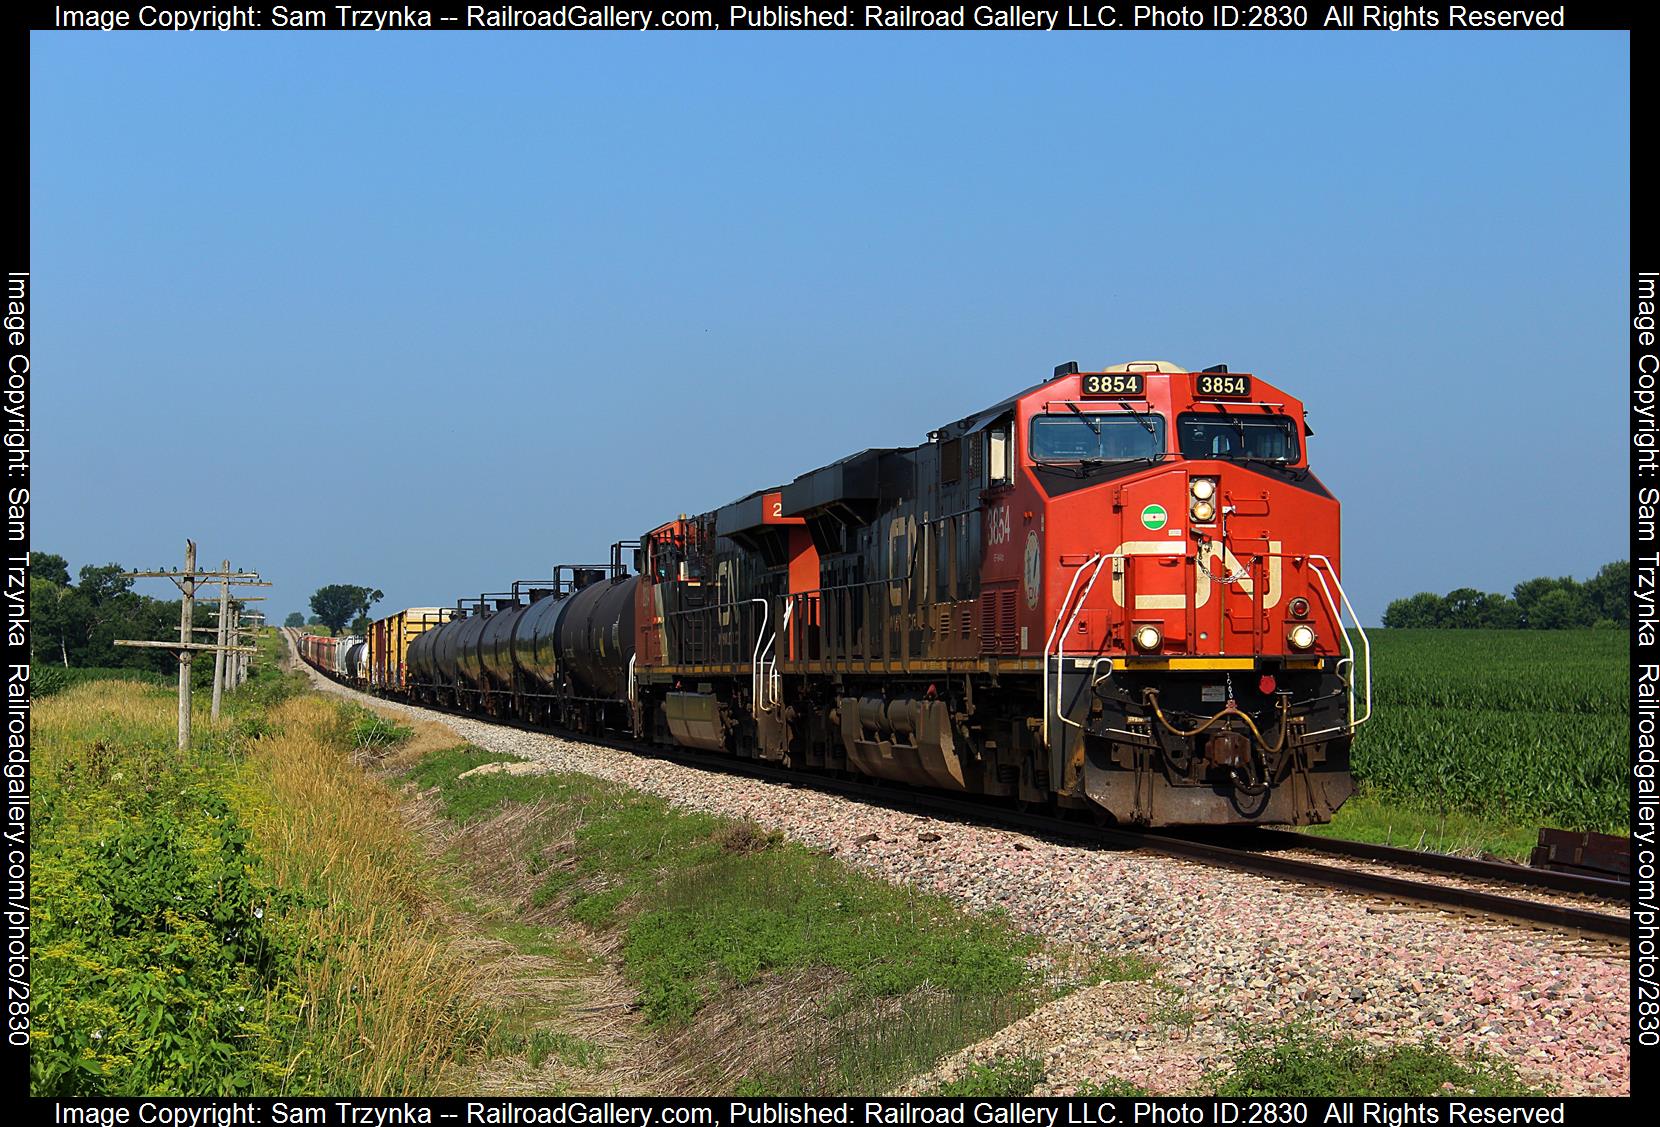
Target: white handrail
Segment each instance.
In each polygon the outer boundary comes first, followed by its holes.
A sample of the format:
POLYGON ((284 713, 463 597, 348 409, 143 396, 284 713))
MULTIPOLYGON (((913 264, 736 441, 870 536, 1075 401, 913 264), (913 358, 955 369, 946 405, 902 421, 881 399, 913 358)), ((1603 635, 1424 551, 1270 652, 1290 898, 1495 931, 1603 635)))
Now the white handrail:
MULTIPOLYGON (((772 656, 775 649, 779 631, 775 629, 765 646, 759 653, 756 662, 755 698, 757 711, 769 711, 781 701, 781 688, 776 670, 776 661, 772 656)), ((793 600, 787 599, 779 630, 787 632, 793 609, 793 600)))
POLYGON ((1103 556, 1096 565, 1088 583, 1081 593, 1069 619, 1057 638, 1056 672, 1055 676, 1057 709, 1056 716, 1065 724, 1082 729, 1082 724, 1072 721, 1059 710, 1063 684, 1065 653, 1065 638, 1086 603, 1103 567, 1112 556, 1103 556))
POLYGON ((763 608, 763 616, 752 655, 752 688, 751 701, 758 701, 760 654, 767 624, 770 618, 770 601, 763 598, 753 598, 747 601, 760 604, 763 608))
POLYGON ((1324 573, 1329 573, 1332 584, 1336 586, 1342 609, 1346 609, 1362 642, 1365 665, 1365 713, 1359 717, 1355 717, 1355 693, 1352 675, 1348 680, 1349 704, 1349 717, 1348 730, 1352 731, 1372 716, 1372 663, 1369 639, 1329 558, 1322 554, 1309 554, 1309 559, 1340 634, 1352 673, 1357 666, 1354 646, 1344 625, 1341 610, 1332 595, 1324 573))
POLYGON ((767 652, 767 660, 769 664, 767 688, 770 694, 770 700, 766 706, 769 710, 781 704, 781 677, 777 670, 777 662, 774 656, 778 634, 781 632, 788 636, 793 612, 794 600, 787 598, 779 629, 774 634, 767 652))
MULTIPOLYGON (((1046 749, 1049 743, 1049 693, 1048 660, 1058 634, 1062 632, 1062 620, 1065 616, 1078 583, 1087 567, 1095 563, 1097 575, 1105 558, 1099 553, 1085 560, 1075 572, 1054 624, 1046 640, 1043 652, 1044 667, 1042 672, 1043 704, 1042 735, 1046 749)), ((1065 627, 1070 628, 1069 620, 1065 627)))

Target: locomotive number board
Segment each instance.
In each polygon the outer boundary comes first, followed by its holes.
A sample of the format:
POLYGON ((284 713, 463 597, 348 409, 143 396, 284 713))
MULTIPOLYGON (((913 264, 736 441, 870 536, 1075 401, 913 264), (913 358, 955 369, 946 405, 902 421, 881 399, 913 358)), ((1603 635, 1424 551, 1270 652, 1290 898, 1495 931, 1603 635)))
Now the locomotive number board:
POLYGON ((1139 373, 1086 373, 1082 375, 1080 384, 1081 394, 1086 397, 1120 397, 1144 395, 1144 376, 1139 373))
POLYGON ((1221 373, 1198 373, 1195 377, 1195 392, 1198 397, 1250 397, 1252 378, 1248 375, 1221 373))

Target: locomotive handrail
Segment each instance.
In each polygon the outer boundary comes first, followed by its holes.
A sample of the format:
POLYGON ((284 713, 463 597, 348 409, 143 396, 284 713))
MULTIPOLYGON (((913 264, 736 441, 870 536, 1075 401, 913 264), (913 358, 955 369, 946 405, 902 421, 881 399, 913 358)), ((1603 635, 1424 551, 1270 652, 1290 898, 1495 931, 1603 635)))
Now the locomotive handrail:
MULTIPOLYGON (((1372 662, 1369 639, 1343 587, 1329 558, 1322 554, 1309 554, 1309 559, 1343 641, 1347 655, 1343 660, 1349 664, 1351 676, 1346 679, 1349 697, 1349 719, 1347 730, 1352 731, 1372 716, 1372 662), (1355 694, 1353 675, 1357 667, 1354 645, 1343 622, 1341 611, 1333 598, 1324 573, 1330 573, 1331 583, 1335 585, 1343 608, 1347 609, 1362 642, 1365 661, 1365 714, 1355 717, 1355 694)), ((1311 737, 1341 730, 1342 726, 1310 733, 1311 737)))
MULTIPOLYGON (((1102 569, 1113 556, 1103 556, 1081 594, 1066 624, 1057 637, 1056 671, 1055 675, 1056 691, 1056 716, 1065 724, 1082 729, 1082 725, 1069 719, 1060 709, 1061 696, 1063 688, 1065 653, 1065 638, 1086 603, 1102 569)), ((1047 685, 1048 671, 1045 666, 1044 677, 1047 685)), ((1044 736, 1047 742, 1047 731, 1044 736)))
MULTIPOLYGON (((1051 650, 1060 636, 1060 651, 1064 654, 1064 634, 1071 626, 1107 560, 1120 557, 1098 553, 1084 560, 1075 573, 1045 644, 1043 655, 1044 663, 1042 675, 1043 699, 1042 733, 1045 747, 1049 748, 1049 719, 1050 713, 1048 664, 1051 650), (1081 599, 1063 628, 1061 620, 1066 614, 1079 580, 1092 563, 1096 567, 1081 599)), ((1061 690, 1061 675, 1057 672, 1056 685, 1056 698, 1058 703, 1061 690)))
POLYGON ((794 602, 787 594, 785 604, 779 627, 773 631, 761 656, 759 664, 766 667, 759 683, 760 695, 756 698, 759 711, 769 711, 781 703, 781 683, 777 670, 777 661, 772 657, 780 630, 788 634, 794 602))
MULTIPOLYGON (((903 575, 862 580, 858 582, 780 594, 790 607, 797 600, 819 597, 822 605, 828 605, 830 596, 842 600, 850 600, 855 596, 876 587, 900 587, 915 580, 916 574, 914 566, 903 575)), ((665 613, 663 617, 665 629, 676 634, 721 612, 742 612, 750 604, 765 601, 759 598, 743 599, 726 599, 696 607, 682 607, 665 613)), ((752 675, 754 664, 762 658, 759 647, 765 627, 764 621, 756 636, 756 644, 751 653, 752 675)), ((720 644, 725 650, 742 644, 736 639, 725 639, 720 644)), ((741 617, 732 627, 739 634, 745 633, 745 622, 741 617)), ((741 665, 741 648, 727 659, 741 665)), ((887 615, 878 607, 873 609, 873 615, 886 621, 887 615)), ((837 636, 837 643, 846 646, 847 639, 837 636)), ((843 654, 847 660, 858 660, 850 654, 843 654)), ((706 654, 701 660, 715 660, 706 654)), ((804 617, 802 623, 810 621, 804 617)))
POLYGON ((762 619, 760 627, 757 631, 755 647, 752 656, 751 671, 752 691, 751 700, 759 703, 760 657, 767 624, 770 620, 770 600, 765 598, 752 598, 747 602, 760 604, 762 608, 762 619))

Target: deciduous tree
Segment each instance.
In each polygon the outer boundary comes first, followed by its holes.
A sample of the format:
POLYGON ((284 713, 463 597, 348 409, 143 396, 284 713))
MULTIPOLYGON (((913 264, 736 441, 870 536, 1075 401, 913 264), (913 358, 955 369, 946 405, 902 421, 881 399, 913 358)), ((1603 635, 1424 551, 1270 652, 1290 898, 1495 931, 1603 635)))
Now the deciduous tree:
POLYGON ((310 599, 310 607, 320 621, 338 635, 354 617, 366 616, 373 603, 384 597, 381 591, 362 586, 339 584, 331 584, 318 589, 310 599))

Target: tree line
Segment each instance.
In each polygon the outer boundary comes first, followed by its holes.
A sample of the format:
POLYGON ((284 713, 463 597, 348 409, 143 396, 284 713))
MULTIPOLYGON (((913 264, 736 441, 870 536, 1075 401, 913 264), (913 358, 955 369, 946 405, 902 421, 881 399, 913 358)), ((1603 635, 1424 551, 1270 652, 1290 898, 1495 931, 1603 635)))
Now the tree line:
POLYGON ((383 593, 377 589, 356 585, 332 584, 319 588, 311 597, 309 603, 312 613, 308 620, 300 611, 291 612, 283 624, 288 627, 325 626, 334 634, 340 635, 349 624, 351 633, 361 635, 366 632, 371 622, 369 608, 383 597, 383 593))
MULTIPOLYGON (((166 675, 177 674, 177 657, 173 651, 145 648, 116 647, 115 639, 178 640, 182 599, 164 600, 134 593, 132 580, 122 576, 129 569, 116 563, 82 565, 74 581, 66 558, 52 553, 34 552, 30 556, 31 662, 79 668, 113 668, 150 670, 166 675)), ((216 626, 217 588, 209 600, 205 585, 193 609, 193 626, 210 628, 216 626)), ((193 674, 204 683, 211 679, 212 654, 207 661, 196 660, 193 674)), ((211 635, 200 632, 194 640, 209 641, 211 635)), ((241 605, 232 600, 233 613, 238 613, 241 605)))
POLYGON ((1628 629, 1630 624, 1630 561, 1620 560, 1605 564, 1595 576, 1581 583, 1570 577, 1537 577, 1515 585, 1511 594, 1485 593, 1473 588, 1459 588, 1442 595, 1424 592, 1390 602, 1381 621, 1386 628, 1448 628, 1555 629, 1585 628, 1628 629))

